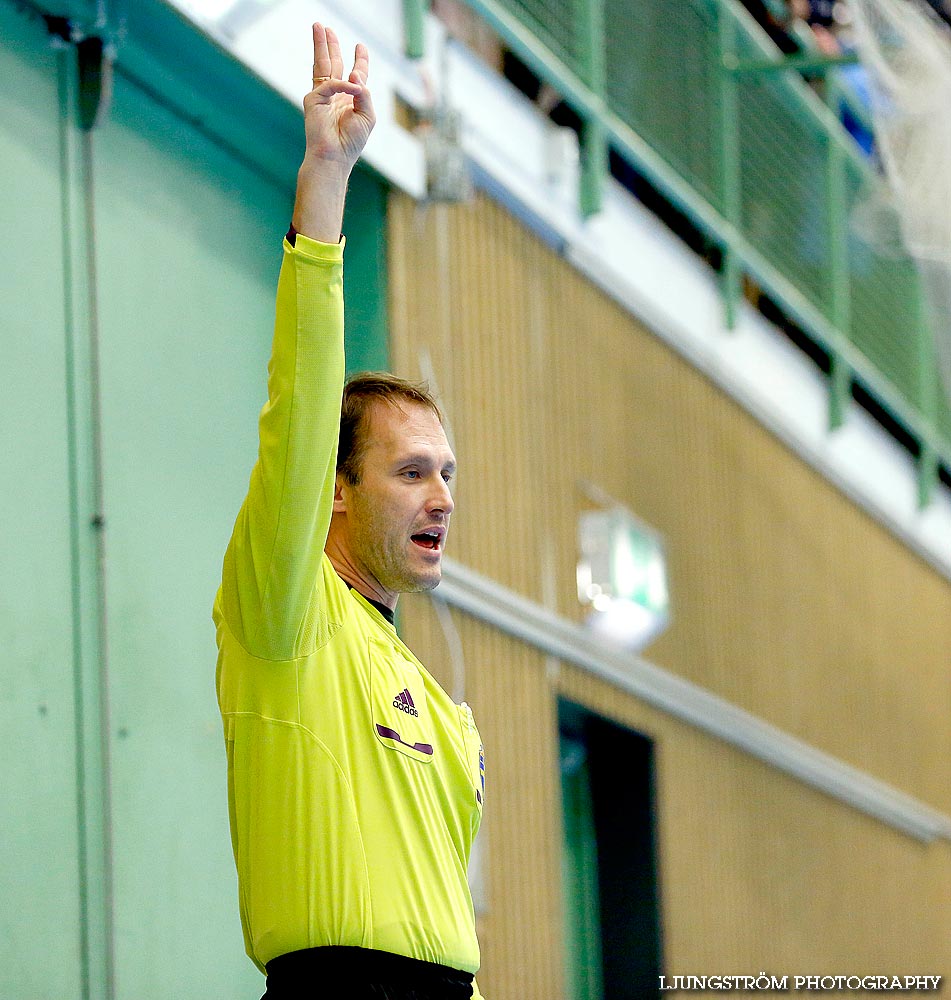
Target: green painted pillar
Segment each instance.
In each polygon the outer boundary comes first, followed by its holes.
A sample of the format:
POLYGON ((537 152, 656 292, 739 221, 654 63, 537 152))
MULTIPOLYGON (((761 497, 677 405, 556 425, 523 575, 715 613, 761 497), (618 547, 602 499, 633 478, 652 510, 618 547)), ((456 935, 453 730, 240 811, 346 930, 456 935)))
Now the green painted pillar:
MULTIPOLYGON (((731 228, 739 234, 741 227, 741 183, 737 77, 731 68, 737 63, 737 26, 732 11, 721 1, 717 6, 718 70, 720 107, 717 168, 721 212, 731 228)), ((724 305, 725 323, 729 330, 735 329, 737 309, 742 295, 742 270, 733 247, 727 242, 722 249, 721 283, 724 305)))
MULTIPOLYGON (((827 272, 828 282, 828 313, 836 332, 843 341, 849 341, 851 334, 851 295, 848 232, 848 205, 846 185, 846 152, 841 143, 832 136, 826 135, 825 184, 829 251, 827 272)), ((839 352, 833 346, 829 387, 829 430, 835 430, 844 422, 851 391, 851 370, 839 352)), ((838 101, 838 92, 834 82, 830 78, 827 97, 835 105, 838 101)))
POLYGON ((344 220, 344 230, 355 251, 348 249, 344 267, 344 286, 347 372, 388 370, 390 364, 388 326, 387 199, 388 186, 367 170, 358 166, 351 176, 350 185, 344 220))
POLYGON ((423 56, 425 47, 425 18, 426 4, 425 0, 403 0, 404 54, 411 59, 418 59, 423 56))
MULTIPOLYGON (((918 509, 923 509, 929 505, 938 482, 939 466, 938 452, 934 444, 938 407, 939 378, 930 303, 928 261, 918 262, 919 280, 917 284, 915 331, 917 352, 918 390, 918 406, 924 425, 917 465, 918 495, 918 509)), ((937 280, 941 288, 945 279, 941 275, 937 280)))
POLYGON ((938 456, 933 446, 927 441, 923 441, 917 463, 918 497, 918 509, 924 509, 931 503, 938 480, 939 470, 938 456))
MULTIPOLYGON (((599 108, 603 107, 606 97, 604 18, 604 0, 576 0, 575 12, 578 37, 582 39, 581 68, 583 79, 599 102, 599 108)), ((582 215, 587 219, 601 210, 603 185, 609 171, 607 135, 599 113, 584 119, 581 137, 581 170, 579 200, 582 215)))

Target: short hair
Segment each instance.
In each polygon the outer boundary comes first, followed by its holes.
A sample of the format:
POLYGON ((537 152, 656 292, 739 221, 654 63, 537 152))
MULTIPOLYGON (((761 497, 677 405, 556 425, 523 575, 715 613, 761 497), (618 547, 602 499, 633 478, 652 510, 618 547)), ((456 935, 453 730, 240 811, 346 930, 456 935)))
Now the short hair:
POLYGON ((400 409, 401 401, 424 406, 431 410, 442 424, 443 416, 426 383, 414 383, 385 372, 361 372, 351 376, 346 382, 343 390, 336 469, 350 485, 357 485, 360 480, 362 462, 367 446, 366 424, 372 404, 377 400, 400 409))

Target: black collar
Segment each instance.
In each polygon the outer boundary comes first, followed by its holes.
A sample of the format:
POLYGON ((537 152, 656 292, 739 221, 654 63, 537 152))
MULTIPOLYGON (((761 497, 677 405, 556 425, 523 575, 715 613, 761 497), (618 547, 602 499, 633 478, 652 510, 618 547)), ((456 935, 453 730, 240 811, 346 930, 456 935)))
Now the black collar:
MULTIPOLYGON (((395 627, 395 611, 380 602, 369 598, 362 594, 361 595, 364 599, 381 613, 388 622, 395 627)), ((352 585, 344 581, 350 591, 354 589, 352 585)))

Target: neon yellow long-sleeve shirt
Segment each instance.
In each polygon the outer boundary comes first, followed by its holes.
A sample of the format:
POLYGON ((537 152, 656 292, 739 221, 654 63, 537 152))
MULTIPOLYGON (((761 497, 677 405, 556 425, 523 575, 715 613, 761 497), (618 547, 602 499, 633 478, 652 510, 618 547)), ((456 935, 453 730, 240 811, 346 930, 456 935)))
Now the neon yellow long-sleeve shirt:
POLYGON ((213 608, 218 644, 217 687, 227 751, 230 819, 246 950, 261 970, 270 959, 290 951, 326 945, 351 945, 391 952, 476 973, 480 960, 466 872, 482 809, 481 743, 469 708, 454 704, 374 607, 339 578, 323 550, 330 523, 344 366, 341 245, 326 245, 298 236, 295 248, 285 241, 266 405, 260 414, 258 459, 225 556, 222 583, 213 608))

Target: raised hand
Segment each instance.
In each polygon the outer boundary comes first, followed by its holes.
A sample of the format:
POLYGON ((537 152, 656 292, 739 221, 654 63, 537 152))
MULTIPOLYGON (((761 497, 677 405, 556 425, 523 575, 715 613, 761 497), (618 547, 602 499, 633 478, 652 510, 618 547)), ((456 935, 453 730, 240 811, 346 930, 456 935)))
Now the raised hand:
POLYGON ((313 89, 304 99, 304 112, 306 147, 304 159, 299 172, 293 224, 298 232, 319 240, 334 242, 339 239, 344 197, 349 174, 364 148, 375 121, 371 97, 366 84, 368 73, 368 52, 361 43, 356 46, 353 68, 345 80, 339 40, 333 30, 318 23, 313 25, 314 62, 313 67, 313 89))
POLYGON ((332 29, 318 23, 313 26, 314 57, 313 76, 314 89, 304 98, 305 130, 308 157, 344 163, 352 167, 362 151, 375 122, 375 117, 369 91, 366 86, 368 71, 368 51, 362 43, 356 46, 354 64, 348 77, 344 78, 344 68, 339 41, 332 29))

